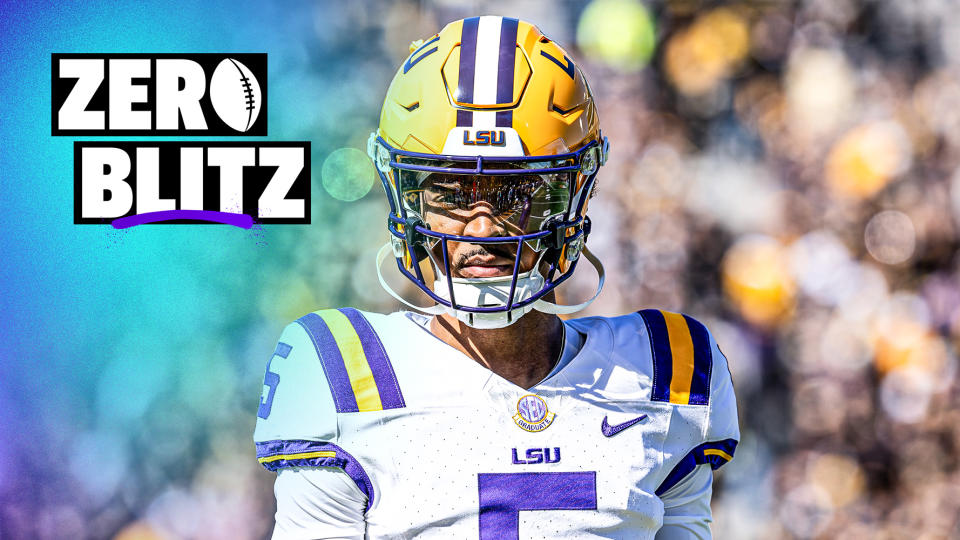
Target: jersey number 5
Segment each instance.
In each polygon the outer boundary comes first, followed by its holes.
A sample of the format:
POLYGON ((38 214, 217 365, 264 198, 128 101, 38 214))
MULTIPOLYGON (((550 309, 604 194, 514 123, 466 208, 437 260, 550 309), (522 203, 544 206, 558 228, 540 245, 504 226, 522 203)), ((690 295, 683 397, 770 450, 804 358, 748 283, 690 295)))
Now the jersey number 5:
POLYGON ((482 473, 478 474, 480 508, 479 515, 479 540, 519 540, 519 512, 543 510, 597 510, 596 472, 577 472, 573 473, 482 473))
POLYGON ((273 401, 277 387, 280 381, 279 374, 270 371, 272 362, 275 357, 287 358, 293 347, 283 342, 279 342, 275 350, 274 354, 268 362, 264 379, 264 390, 258 410, 258 418, 267 419, 271 411, 273 401))

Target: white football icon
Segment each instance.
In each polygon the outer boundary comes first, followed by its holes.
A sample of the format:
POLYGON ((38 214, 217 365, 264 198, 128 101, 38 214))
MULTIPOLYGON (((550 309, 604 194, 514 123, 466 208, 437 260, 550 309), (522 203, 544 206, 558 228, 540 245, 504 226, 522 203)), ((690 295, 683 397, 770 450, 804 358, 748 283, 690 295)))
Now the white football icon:
POLYGON ((229 126, 237 131, 244 132, 250 129, 255 123, 262 105, 262 96, 260 87, 257 80, 249 68, 242 63, 232 58, 228 58, 221 61, 215 69, 210 84, 210 99, 214 109, 220 118, 229 126))

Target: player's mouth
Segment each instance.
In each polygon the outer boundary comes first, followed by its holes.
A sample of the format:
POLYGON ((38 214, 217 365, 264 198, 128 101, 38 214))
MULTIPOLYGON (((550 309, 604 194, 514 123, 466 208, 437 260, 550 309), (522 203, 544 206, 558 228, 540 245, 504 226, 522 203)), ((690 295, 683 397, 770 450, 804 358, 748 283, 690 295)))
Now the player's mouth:
POLYGON ((508 264, 502 265, 470 265, 462 267, 459 272, 463 278, 483 278, 508 276, 512 275, 512 265, 508 264))
POLYGON ((457 273, 462 277, 467 278, 483 278, 511 276, 513 271, 514 261, 510 260, 506 257, 494 255, 489 253, 480 253, 474 252, 464 260, 459 261, 457 273))

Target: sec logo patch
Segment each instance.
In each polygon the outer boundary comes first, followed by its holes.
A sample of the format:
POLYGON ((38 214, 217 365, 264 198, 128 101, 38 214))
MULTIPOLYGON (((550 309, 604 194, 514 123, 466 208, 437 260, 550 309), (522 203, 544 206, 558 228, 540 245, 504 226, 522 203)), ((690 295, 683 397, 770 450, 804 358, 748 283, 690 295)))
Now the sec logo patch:
POLYGON ((550 412, 544 399, 534 394, 528 394, 523 396, 518 400, 517 407, 517 414, 513 416, 513 420, 520 428, 530 432, 537 432, 542 431, 551 425, 555 417, 555 413, 550 412))

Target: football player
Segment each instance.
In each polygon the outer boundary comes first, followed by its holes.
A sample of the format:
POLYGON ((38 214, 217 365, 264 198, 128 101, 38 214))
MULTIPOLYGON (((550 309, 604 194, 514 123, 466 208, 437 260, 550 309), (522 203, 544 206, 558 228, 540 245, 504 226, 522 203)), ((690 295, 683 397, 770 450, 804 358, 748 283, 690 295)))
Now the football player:
POLYGON ((586 306, 557 304, 554 291, 585 260, 596 268, 602 288, 603 268, 585 245, 591 227, 586 212, 598 171, 609 153, 586 78, 566 51, 531 24, 506 17, 484 16, 455 21, 427 40, 415 43, 387 92, 378 129, 368 147, 389 199, 388 242, 379 252, 378 269, 388 259, 435 303, 422 307, 383 284, 390 293, 416 310, 382 315, 345 308, 309 313, 286 327, 267 366, 255 437, 258 460, 277 474, 275 538, 454 538, 492 540, 539 538, 710 538, 712 470, 732 459, 739 435, 735 401, 727 363, 706 327, 687 315, 651 309, 616 317, 558 318, 586 306))

